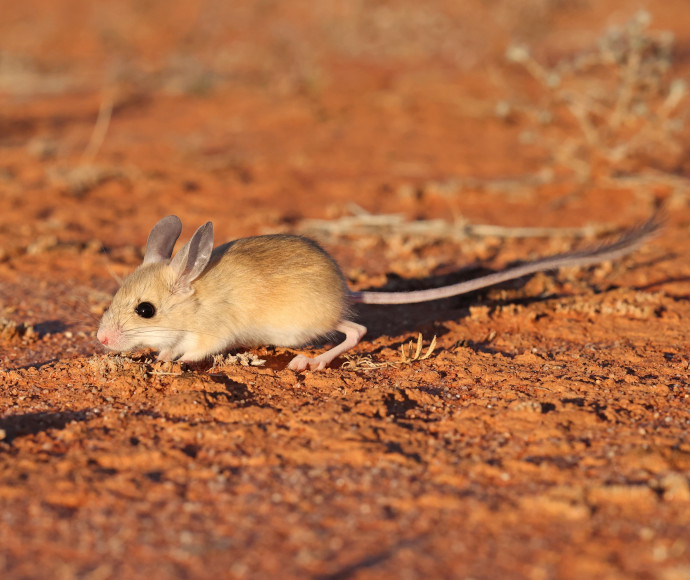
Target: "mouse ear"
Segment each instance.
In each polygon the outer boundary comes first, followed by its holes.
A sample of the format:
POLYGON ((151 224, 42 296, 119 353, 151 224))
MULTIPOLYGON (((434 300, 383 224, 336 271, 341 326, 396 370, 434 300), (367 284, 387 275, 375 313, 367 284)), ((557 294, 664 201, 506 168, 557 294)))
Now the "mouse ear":
POLYGON ((213 248, 213 225, 210 221, 198 228, 188 243, 182 247, 170 262, 170 266, 173 270, 176 276, 176 281, 173 288, 173 292, 186 293, 191 291, 190 285, 204 270, 208 264, 213 248))
POLYGON ((143 264, 150 264, 169 260, 171 256, 175 244, 182 230, 182 224, 179 218, 174 215, 170 215, 159 221, 152 229, 148 237, 143 264))

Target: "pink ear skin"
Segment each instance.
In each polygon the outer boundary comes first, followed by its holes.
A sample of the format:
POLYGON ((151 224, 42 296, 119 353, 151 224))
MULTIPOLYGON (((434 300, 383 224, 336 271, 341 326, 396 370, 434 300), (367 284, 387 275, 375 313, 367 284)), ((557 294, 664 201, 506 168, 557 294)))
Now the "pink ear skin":
POLYGON ((174 246, 182 231, 182 224, 179 218, 174 215, 170 215, 159 221, 152 229, 147 240, 145 254, 143 264, 149 264, 170 260, 174 246))
POLYGON ((198 228, 188 243, 184 245, 170 262, 170 266, 176 277, 176 281, 173 288, 174 293, 191 293, 191 283, 204 271, 208 264, 213 250, 213 226, 210 221, 198 228))

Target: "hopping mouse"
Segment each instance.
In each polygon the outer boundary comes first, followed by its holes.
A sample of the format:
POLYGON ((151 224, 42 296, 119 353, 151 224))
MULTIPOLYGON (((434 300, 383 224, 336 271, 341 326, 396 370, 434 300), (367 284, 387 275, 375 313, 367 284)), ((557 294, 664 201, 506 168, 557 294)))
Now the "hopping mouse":
POLYGON ((280 234, 241 238, 213 249, 213 227, 210 221, 197 229, 190 240, 172 257, 173 248, 182 230, 181 219, 171 214, 154 225, 148 238, 143 263, 125 279, 102 318, 97 334, 98 340, 110 350, 127 351, 140 347, 149 347, 159 351, 158 360, 198 361, 231 348, 265 346, 298 347, 336 331, 345 334, 345 340, 313 359, 299 353, 288 365, 294 371, 323 369, 337 357, 355 346, 366 333, 366 327, 351 321, 351 303, 404 304, 428 301, 459 295, 538 272, 573 266, 585 266, 622 257, 643 244, 660 228, 660 222, 655 217, 604 244, 540 259, 471 280, 433 289, 400 292, 350 291, 339 267, 331 256, 314 241, 297 235, 280 234))

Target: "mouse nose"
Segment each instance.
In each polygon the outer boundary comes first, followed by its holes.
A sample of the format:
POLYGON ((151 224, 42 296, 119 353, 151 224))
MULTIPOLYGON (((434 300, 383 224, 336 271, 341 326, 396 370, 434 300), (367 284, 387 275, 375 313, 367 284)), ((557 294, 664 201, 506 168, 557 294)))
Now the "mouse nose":
POLYGON ((99 329, 97 333, 97 338, 103 345, 107 346, 109 343, 109 338, 105 332, 104 333, 102 329, 99 329))

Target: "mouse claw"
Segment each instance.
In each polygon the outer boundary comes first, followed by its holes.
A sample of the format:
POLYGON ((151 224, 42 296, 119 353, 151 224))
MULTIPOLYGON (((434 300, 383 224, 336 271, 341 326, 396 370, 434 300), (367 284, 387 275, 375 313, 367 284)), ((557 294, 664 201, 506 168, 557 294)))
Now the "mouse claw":
POLYGON ((289 364, 288 367, 291 370, 299 372, 306 370, 308 367, 311 359, 301 354, 294 357, 289 364))
POLYGON ((174 359, 174 353, 170 350, 161 350, 158 355, 157 357, 157 361, 162 362, 166 362, 173 361, 174 359))
POLYGON ((325 369, 326 365, 326 362, 318 359, 318 357, 312 359, 301 354, 294 357, 288 366, 288 369, 299 372, 304 371, 308 369, 313 371, 325 369))

